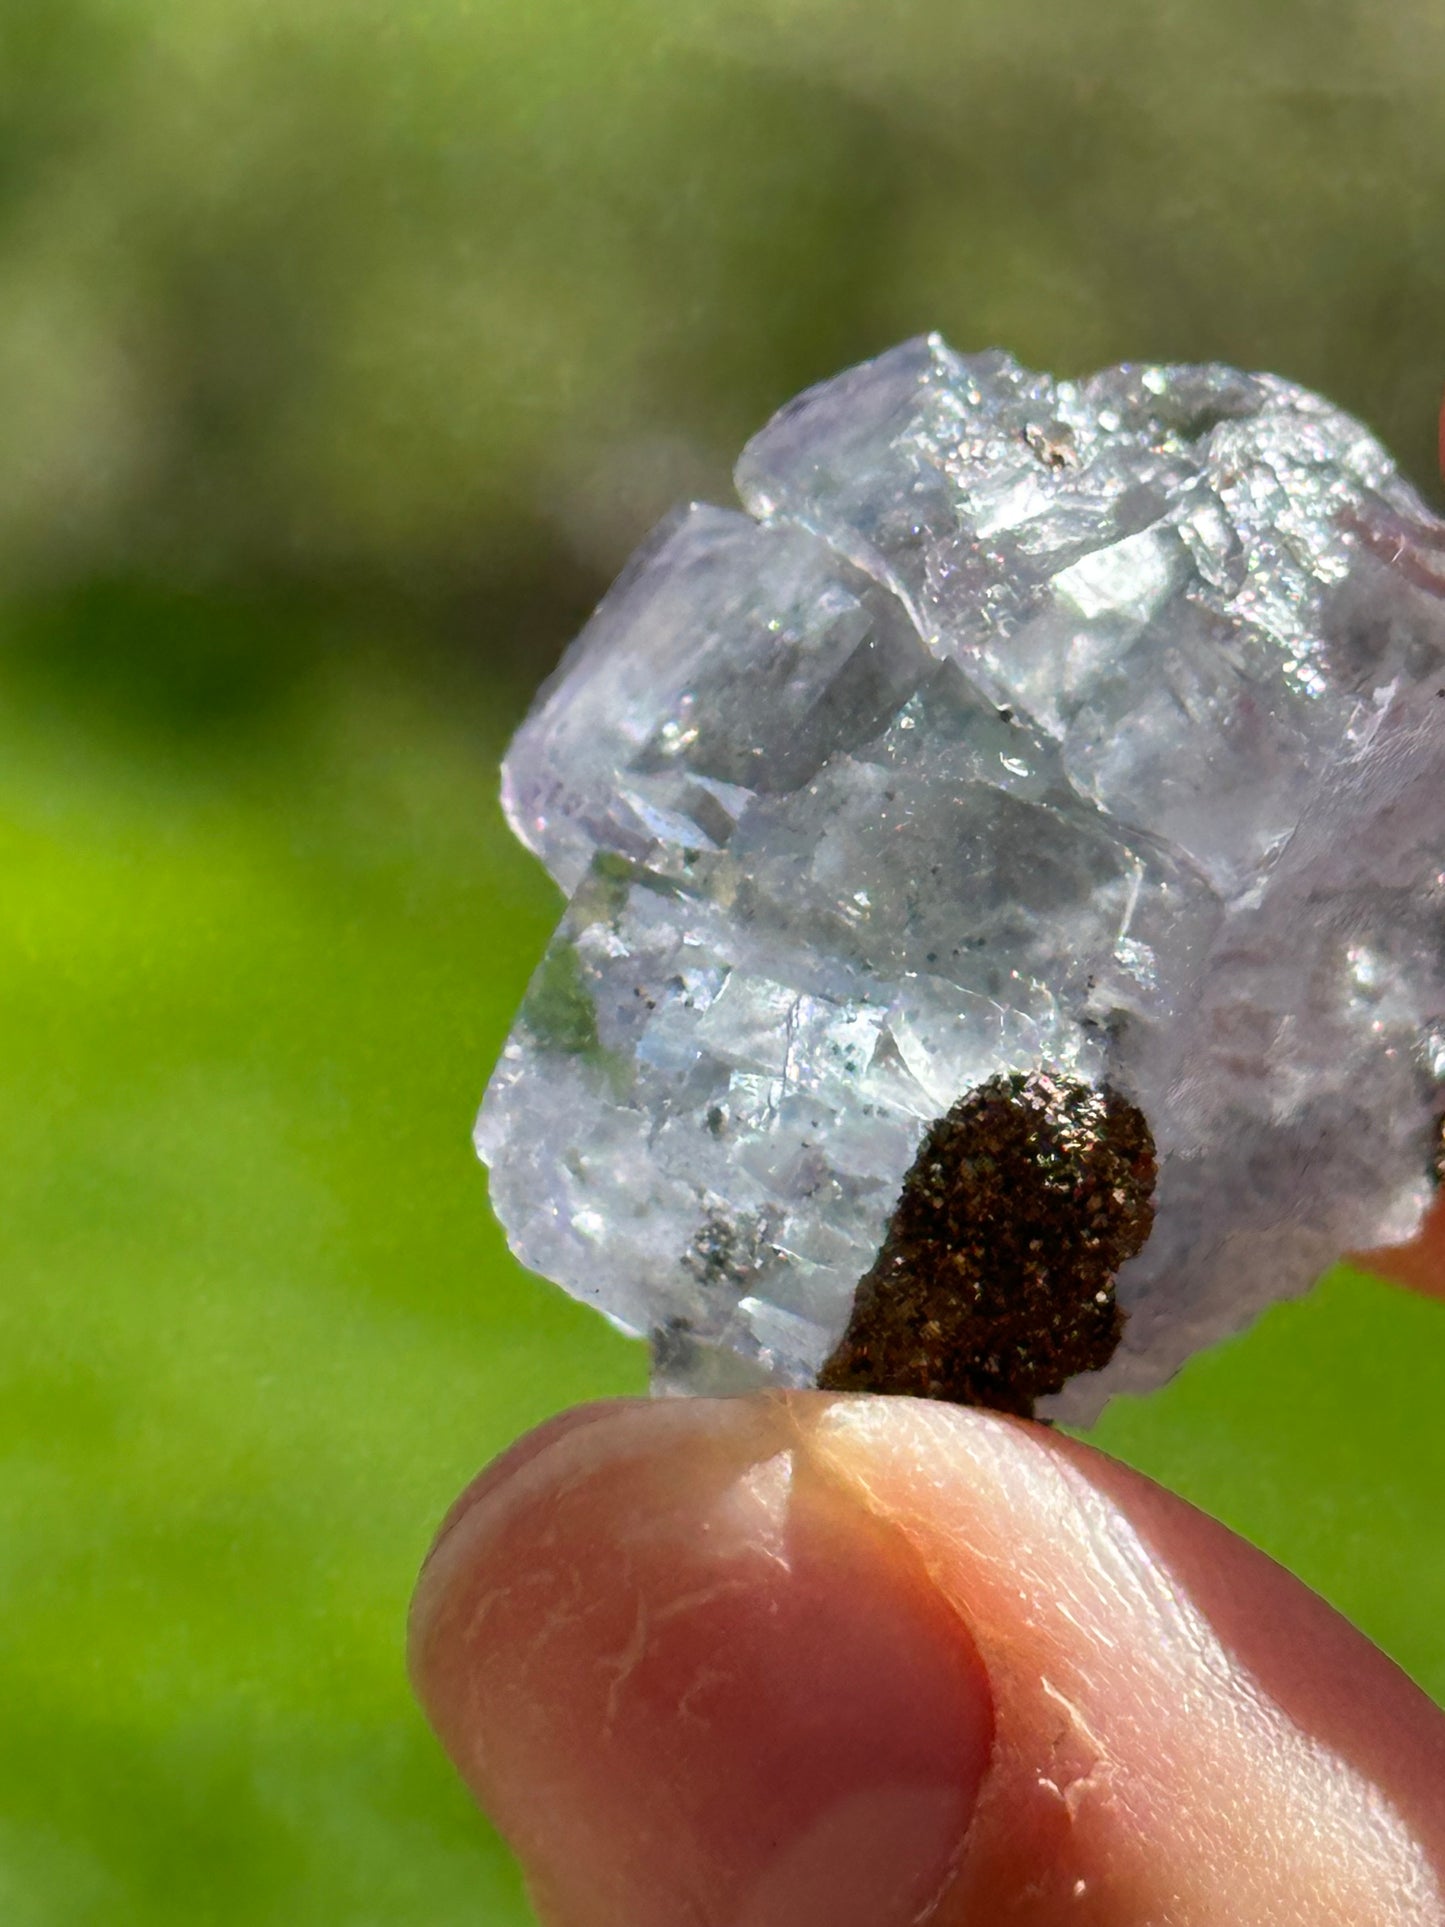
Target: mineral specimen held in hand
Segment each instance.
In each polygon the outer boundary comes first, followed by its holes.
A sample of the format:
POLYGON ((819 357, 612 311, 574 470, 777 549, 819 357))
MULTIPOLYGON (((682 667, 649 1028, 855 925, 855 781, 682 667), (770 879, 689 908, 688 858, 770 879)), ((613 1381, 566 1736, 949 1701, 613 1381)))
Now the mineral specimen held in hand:
POLYGON ((503 793, 513 826, 571 897, 488 1091, 477 1130, 497 1209, 521 1259, 654 1343, 657 1383, 670 1390, 825 1383, 920 1391, 1087 1421, 1112 1391, 1157 1385, 1192 1351, 1308 1283, 1341 1252, 1407 1237, 1427 1200, 1445 1081, 1445 601, 1390 555, 1429 515, 1361 425, 1290 382, 1218 367, 1121 366, 1075 383, 1028 373, 1002 353, 960 356, 936 338, 911 342, 800 397, 755 436, 737 468, 744 511, 692 506, 662 526, 625 572, 543 692, 508 754, 503 793))

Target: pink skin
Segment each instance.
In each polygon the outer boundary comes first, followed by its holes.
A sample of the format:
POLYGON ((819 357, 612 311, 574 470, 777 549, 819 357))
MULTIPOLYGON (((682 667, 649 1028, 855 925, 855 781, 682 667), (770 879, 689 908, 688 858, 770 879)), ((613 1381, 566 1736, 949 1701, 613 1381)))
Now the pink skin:
MULTIPOLYGON (((545 1927, 1229 1927, 1445 1927, 1445 1717, 1365 1640, 1289 1575, 1177 1498, 1077 1442, 1021 1421, 915 1401, 800 1394, 741 1399, 601 1402, 552 1419, 486 1469, 450 1510, 418 1584, 410 1634, 416 1693, 465 1780, 520 1855, 545 1927)), ((1359 1255, 1395 1282, 1445 1298, 1445 1201, 1408 1246, 1359 1255)), ((1403 526, 1366 537, 1414 580, 1445 594, 1445 529, 1403 526)))
POLYGON ((412 1672, 421 1701, 464 1778, 521 1856, 546 1927, 1076 1927, 1441 1927, 1445 1922, 1445 1716, 1328 1607, 1260 1554, 1149 1481, 1040 1426, 921 1401, 801 1393, 729 1400, 621 1401, 563 1417, 511 1450, 465 1494, 423 1572, 412 1617, 412 1672))

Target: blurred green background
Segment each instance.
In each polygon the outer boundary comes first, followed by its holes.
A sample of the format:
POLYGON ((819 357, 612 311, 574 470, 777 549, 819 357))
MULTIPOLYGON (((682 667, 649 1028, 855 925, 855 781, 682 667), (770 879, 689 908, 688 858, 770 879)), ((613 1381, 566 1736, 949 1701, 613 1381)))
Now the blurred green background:
MULTIPOLYGON (((430 1532, 459 1483, 521 1428, 575 1398, 642 1386, 640 1353, 507 1259, 467 1139, 474 1106, 557 903, 498 818, 494 764, 529 691, 644 529, 679 495, 728 496, 728 462, 745 435, 797 388, 923 327, 1068 373, 1121 357, 1220 357, 1316 384, 1369 420, 1427 490, 1445 346, 1445 12, 1435 0, 1108 0, 416 0, 7 0, 0 25, 0 1161, 0 1921, 31 1923, 517 1924, 528 1919, 517 1876, 411 1711, 400 1667, 405 1599, 430 1532)), ((1284 1558, 1445 1697, 1445 1311, 1341 1273, 1146 1401, 1115 1405, 1098 1436, 1284 1558)))

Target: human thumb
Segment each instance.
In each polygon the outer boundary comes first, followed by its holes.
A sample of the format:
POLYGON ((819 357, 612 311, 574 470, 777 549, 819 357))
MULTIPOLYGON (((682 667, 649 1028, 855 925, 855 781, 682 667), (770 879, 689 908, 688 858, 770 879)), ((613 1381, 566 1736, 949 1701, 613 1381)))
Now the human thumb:
POLYGON ((1188 1506, 1087 1448, 1022 1421, 911 1400, 791 1394, 732 1400, 623 1401, 568 1413, 514 1447, 456 1505, 421 1578, 413 1619, 412 1668, 421 1700, 465 1779, 519 1853, 547 1927, 1089 1927, 1422 1927, 1445 1922, 1445 1719, 1370 1645, 1281 1569, 1188 1506))

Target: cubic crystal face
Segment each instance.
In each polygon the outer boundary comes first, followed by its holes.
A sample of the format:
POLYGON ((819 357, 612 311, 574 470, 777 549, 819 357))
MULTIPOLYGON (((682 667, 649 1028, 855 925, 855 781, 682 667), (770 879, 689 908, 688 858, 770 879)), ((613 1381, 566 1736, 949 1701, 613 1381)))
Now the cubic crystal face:
POLYGON ((745 512, 693 505, 645 543, 543 691, 507 755, 503 793, 511 823, 572 899, 494 1074, 477 1128, 496 1208, 521 1259, 652 1343, 664 1389, 812 1384, 839 1346, 924 1141, 968 1096, 1011 1076, 1099 1094, 1138 1110, 1158 1157, 1151 1234, 1116 1274, 1123 1339, 1104 1369, 1078 1375, 1039 1409, 1086 1422, 1112 1391, 1157 1385, 1193 1350, 1310 1283, 1339 1254, 1408 1236, 1428 1199, 1445 1075, 1445 602, 1389 551, 1427 512, 1361 425, 1288 381, 1216 367, 1118 367, 1077 383, 1031 374, 1000 353, 960 356, 935 337, 908 343, 799 397, 753 438, 736 471, 745 512))

